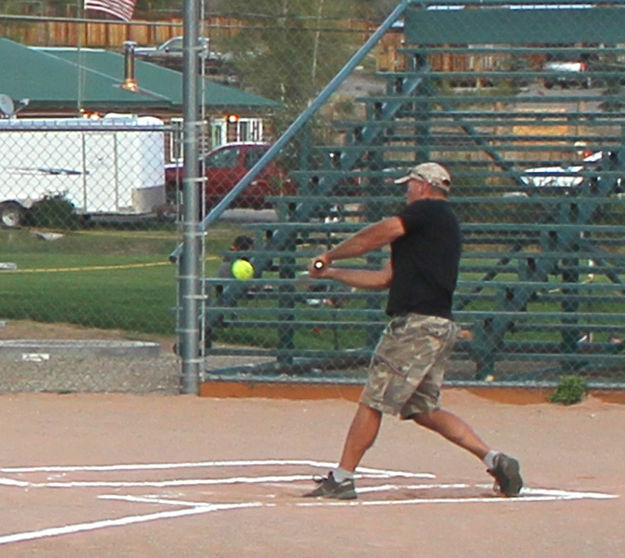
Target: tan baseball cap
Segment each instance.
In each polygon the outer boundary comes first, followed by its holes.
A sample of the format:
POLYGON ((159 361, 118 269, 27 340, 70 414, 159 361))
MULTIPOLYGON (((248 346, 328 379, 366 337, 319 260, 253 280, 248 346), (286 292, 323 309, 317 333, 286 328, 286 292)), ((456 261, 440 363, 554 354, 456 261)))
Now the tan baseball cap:
POLYGON ((449 193, 451 186, 451 177, 447 169, 438 163, 430 162, 426 162, 413 167, 410 172, 406 176, 396 179, 394 182, 398 184, 404 183, 411 179, 417 179, 424 180, 433 185, 449 193))

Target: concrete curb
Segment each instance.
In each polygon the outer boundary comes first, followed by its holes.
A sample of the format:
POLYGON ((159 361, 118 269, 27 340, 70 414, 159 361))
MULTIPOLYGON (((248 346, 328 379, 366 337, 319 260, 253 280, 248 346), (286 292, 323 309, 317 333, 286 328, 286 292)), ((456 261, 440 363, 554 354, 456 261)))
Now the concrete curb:
POLYGON ((159 343, 136 341, 102 340, 39 339, 13 339, 0 341, 0 360, 43 361, 49 360, 54 357, 76 358, 93 357, 142 358, 157 358, 160 354, 160 347, 159 343))

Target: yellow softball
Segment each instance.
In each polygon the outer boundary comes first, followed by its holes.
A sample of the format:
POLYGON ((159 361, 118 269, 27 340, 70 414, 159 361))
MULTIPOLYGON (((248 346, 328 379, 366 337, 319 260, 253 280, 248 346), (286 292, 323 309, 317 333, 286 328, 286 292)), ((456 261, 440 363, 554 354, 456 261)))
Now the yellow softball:
POLYGON ((231 268, 232 274, 236 279, 241 280, 246 280, 251 279, 254 275, 254 268, 252 264, 248 261, 243 259, 238 259, 233 262, 231 268))

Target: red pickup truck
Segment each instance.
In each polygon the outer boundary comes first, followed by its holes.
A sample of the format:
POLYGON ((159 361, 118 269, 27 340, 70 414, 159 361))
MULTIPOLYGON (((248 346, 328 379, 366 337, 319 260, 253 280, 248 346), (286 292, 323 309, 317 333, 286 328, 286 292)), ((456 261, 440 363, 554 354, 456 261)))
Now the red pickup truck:
MULTIPOLYGON (((268 143, 250 142, 225 144, 207 153, 202 162, 205 178, 203 202, 206 211, 214 206, 239 182, 270 147, 268 143)), ((267 197, 283 194, 292 194, 295 190, 294 185, 283 168, 272 159, 261 171, 246 189, 237 196, 233 202, 234 206, 239 207, 263 208, 272 206, 267 197)), ((178 164, 166 165, 165 172, 167 191, 174 194, 180 190, 182 184, 183 172, 182 166, 178 164)))

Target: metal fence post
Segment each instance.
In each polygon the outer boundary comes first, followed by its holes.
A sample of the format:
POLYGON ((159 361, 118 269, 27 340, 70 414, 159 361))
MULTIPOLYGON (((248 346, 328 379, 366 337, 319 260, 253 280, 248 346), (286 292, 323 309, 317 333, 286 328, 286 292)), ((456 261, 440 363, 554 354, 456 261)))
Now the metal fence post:
POLYGON ((200 232, 198 227, 199 189, 198 145, 199 91, 199 60, 198 51, 200 2, 196 0, 184 0, 184 63, 183 70, 184 140, 183 221, 183 251, 179 263, 179 302, 181 313, 178 328, 179 350, 182 360, 182 393, 198 393, 199 375, 201 361, 199 348, 200 330, 199 302, 200 296, 200 232))

